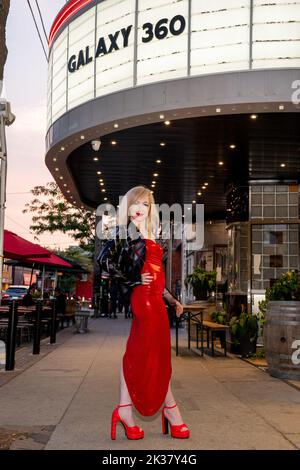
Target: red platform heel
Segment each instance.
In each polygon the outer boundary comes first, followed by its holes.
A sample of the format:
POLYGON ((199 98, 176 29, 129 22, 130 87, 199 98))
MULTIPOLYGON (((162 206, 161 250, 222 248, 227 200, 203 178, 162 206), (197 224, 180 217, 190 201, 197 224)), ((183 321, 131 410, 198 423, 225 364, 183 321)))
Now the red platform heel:
POLYGON ((170 423, 171 432, 171 436, 175 438, 189 438, 190 434, 190 433, 189 429, 183 430, 181 429, 185 427, 187 428, 186 424, 184 423, 177 425, 172 425, 166 416, 165 417, 164 409, 169 409, 173 408, 177 406, 177 404, 176 404, 172 406, 164 406, 162 410, 162 430, 163 434, 168 434, 168 426, 170 423))
POLYGON ((124 427, 127 438, 133 440, 140 439, 144 437, 144 432, 140 427, 136 426, 128 426, 121 418, 118 411, 120 407, 128 406, 132 406, 132 404, 128 404, 124 405, 118 405, 113 411, 111 421, 111 439, 114 440, 116 439, 116 426, 119 421, 123 426, 124 427))

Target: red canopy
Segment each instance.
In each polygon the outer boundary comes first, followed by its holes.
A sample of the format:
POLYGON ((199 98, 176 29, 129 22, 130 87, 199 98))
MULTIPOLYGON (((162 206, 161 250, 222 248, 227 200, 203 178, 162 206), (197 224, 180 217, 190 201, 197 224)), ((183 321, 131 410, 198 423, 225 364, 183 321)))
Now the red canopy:
POLYGON ((8 230, 4 230, 4 256, 10 259, 21 260, 29 257, 33 258, 38 257, 51 257, 51 252, 38 245, 28 241, 14 233, 8 230))
POLYGON ((32 263, 71 268, 74 266, 63 259, 37 244, 32 243, 26 240, 14 233, 4 229, 4 257, 15 260, 23 261, 27 263, 32 263))
POLYGON ((55 254, 51 253, 51 255, 47 258, 45 257, 41 258, 37 257, 31 258, 26 258, 26 262, 34 263, 53 266, 62 267, 72 268, 74 266, 55 254))

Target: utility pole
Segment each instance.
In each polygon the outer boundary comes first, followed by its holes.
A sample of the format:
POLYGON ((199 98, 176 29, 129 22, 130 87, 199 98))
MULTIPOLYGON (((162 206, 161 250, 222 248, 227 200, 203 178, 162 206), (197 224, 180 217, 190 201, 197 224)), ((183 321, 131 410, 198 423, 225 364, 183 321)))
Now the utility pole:
POLYGON ((0 306, 2 301, 2 292, 3 270, 3 261, 4 230, 5 205, 6 201, 6 191, 7 169, 7 151, 5 130, 5 126, 9 126, 13 123, 15 119, 15 115, 11 113, 10 103, 0 99, 0 306))
POLYGON ((6 61, 8 52, 6 44, 6 25, 10 7, 10 0, 0 0, 0 306, 2 299, 3 262, 4 229, 4 221, 6 197, 7 162, 7 152, 5 131, 5 127, 10 125, 15 121, 15 116, 11 113, 10 104, 5 99, 1 99, 2 90, 3 86, 4 68, 6 61))

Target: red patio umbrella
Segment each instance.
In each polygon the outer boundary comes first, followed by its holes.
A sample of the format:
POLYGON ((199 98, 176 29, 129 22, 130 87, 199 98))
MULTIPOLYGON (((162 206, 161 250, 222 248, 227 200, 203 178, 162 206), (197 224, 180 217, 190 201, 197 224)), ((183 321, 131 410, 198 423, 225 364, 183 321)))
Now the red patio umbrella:
POLYGON ((41 258, 50 257, 52 253, 39 245, 28 241, 14 233, 8 230, 4 230, 4 257, 11 259, 18 260, 23 260, 29 258, 27 257, 34 258, 38 257, 41 258))
POLYGON ((44 257, 40 258, 38 257, 30 258, 32 257, 26 258, 26 262, 28 262, 38 264, 48 265, 60 267, 66 267, 71 268, 74 266, 60 257, 50 252, 49 251, 50 255, 48 258, 44 257))

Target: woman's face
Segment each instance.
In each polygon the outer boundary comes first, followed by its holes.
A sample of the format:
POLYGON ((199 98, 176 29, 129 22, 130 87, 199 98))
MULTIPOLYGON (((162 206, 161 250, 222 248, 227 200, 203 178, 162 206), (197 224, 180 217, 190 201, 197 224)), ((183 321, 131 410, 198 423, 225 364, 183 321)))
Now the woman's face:
POLYGON ((139 223, 147 219, 149 212, 150 206, 149 199, 147 196, 143 196, 138 199, 132 204, 129 207, 129 213, 130 219, 135 221, 139 223))

